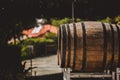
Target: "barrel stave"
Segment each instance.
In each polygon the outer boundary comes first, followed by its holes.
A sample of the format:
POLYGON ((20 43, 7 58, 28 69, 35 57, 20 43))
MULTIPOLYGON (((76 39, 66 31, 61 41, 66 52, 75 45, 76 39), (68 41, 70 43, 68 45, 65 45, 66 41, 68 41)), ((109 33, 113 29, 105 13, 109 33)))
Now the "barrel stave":
MULTIPOLYGON (((97 22, 79 22, 77 23, 65 24, 61 26, 61 40, 59 39, 59 43, 57 44, 60 44, 59 53, 61 57, 58 58, 61 58, 61 61, 60 61, 63 68, 70 68, 78 71, 91 72, 100 72, 105 70, 106 69, 110 69, 116 67, 119 63, 120 48, 119 35, 120 27, 112 24, 97 22)), ((57 36, 59 37, 59 35, 57 36)))

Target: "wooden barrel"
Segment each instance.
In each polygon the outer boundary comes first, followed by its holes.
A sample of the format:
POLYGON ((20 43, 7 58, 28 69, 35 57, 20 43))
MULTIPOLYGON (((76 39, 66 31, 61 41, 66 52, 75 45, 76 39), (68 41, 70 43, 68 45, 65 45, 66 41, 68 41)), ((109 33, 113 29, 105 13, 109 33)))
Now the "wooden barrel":
POLYGON ((108 69, 112 70, 113 69, 119 66, 120 66, 120 26, 118 25, 106 23, 103 23, 95 21, 87 21, 83 22, 79 22, 77 23, 65 24, 61 25, 61 26, 58 31, 58 61, 61 68, 71 68, 71 69, 83 72, 100 72, 105 70, 108 69))

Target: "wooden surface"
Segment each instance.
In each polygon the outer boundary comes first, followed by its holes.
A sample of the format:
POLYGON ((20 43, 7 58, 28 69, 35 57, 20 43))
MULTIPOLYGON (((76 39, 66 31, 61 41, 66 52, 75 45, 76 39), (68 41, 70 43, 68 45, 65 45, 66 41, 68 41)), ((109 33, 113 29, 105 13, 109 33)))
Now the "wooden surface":
POLYGON ((59 63, 62 68, 70 68, 78 71, 89 72, 100 72, 104 70, 105 69, 113 69, 118 66, 119 61, 120 59, 118 59, 119 57, 119 49, 120 45, 119 39, 120 41, 119 36, 120 26, 117 26, 113 24, 104 23, 92 21, 88 21, 84 22, 81 22, 73 24, 74 23, 69 24, 65 24, 61 26, 59 31, 58 32, 58 47, 59 63))

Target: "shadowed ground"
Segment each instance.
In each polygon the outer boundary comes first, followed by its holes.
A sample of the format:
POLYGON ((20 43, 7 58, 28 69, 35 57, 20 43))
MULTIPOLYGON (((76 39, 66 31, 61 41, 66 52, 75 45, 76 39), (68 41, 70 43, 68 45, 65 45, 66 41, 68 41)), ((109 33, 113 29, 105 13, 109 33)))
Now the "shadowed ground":
MULTIPOLYGON (((38 76, 42 76, 46 75, 57 74, 62 72, 61 68, 57 65, 57 55, 50 55, 52 56, 43 57, 39 57, 32 59, 32 67, 37 67, 33 69, 32 72, 32 76, 36 76, 34 75, 38 76)), ((26 68, 25 66, 26 69, 30 67, 31 63, 30 65, 30 60, 26 60, 26 68)))
MULTIPOLYGON (((38 67, 34 69, 32 71, 32 76, 27 77, 26 80, 63 80, 63 76, 61 68, 57 65, 57 55, 50 55, 52 56, 45 57, 41 57, 32 59, 32 66, 34 67, 38 67), (35 74, 36 71, 36 76, 35 74)), ((74 80, 113 80, 109 78, 110 79, 105 78, 107 79, 101 78, 97 79, 93 78, 85 79, 79 79, 75 78, 77 79, 71 79, 74 80)), ((27 64, 26 63, 26 67, 27 69, 30 65, 30 60, 26 60, 27 64)))

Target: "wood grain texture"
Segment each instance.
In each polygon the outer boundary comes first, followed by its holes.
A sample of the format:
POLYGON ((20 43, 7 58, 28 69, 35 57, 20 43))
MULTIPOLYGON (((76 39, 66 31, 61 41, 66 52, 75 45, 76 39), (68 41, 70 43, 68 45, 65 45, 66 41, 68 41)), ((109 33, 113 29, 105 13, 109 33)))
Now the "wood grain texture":
POLYGON ((116 67, 120 61, 119 56, 120 52, 119 52, 120 47, 119 42, 120 44, 119 33, 120 33, 118 29, 120 29, 120 26, 117 26, 113 24, 104 23, 93 21, 84 21, 86 22, 81 22, 75 23, 75 25, 72 24, 74 23, 68 24, 63 24, 61 29, 61 26, 58 35, 58 46, 59 56, 59 63, 62 63, 59 65, 65 65, 61 67, 64 68, 70 68, 74 70, 86 72, 101 72, 105 70, 103 69, 109 69, 112 65, 112 69, 116 67), (65 33, 63 29, 63 26, 66 32, 66 34, 63 38, 63 34, 65 34, 65 33), (66 42, 64 43, 63 39, 66 39, 66 42), (85 30, 83 32, 83 26, 85 30), (66 50, 64 53, 63 50, 66 49, 66 50), (75 45, 76 42, 74 41, 77 41, 77 44, 75 45), (75 28, 76 26, 76 32, 75 30, 74 26, 75 28), (76 37, 75 39, 75 35, 76 33, 76 37), (85 52, 84 54, 84 50, 86 50, 85 52), (83 68, 84 66, 84 70, 82 70, 83 68), (83 25, 84 23, 84 27, 83 25), (83 57, 84 56, 86 57, 83 57), (63 58, 64 57, 66 58, 63 58), (84 59, 85 58, 87 59, 84 59))

